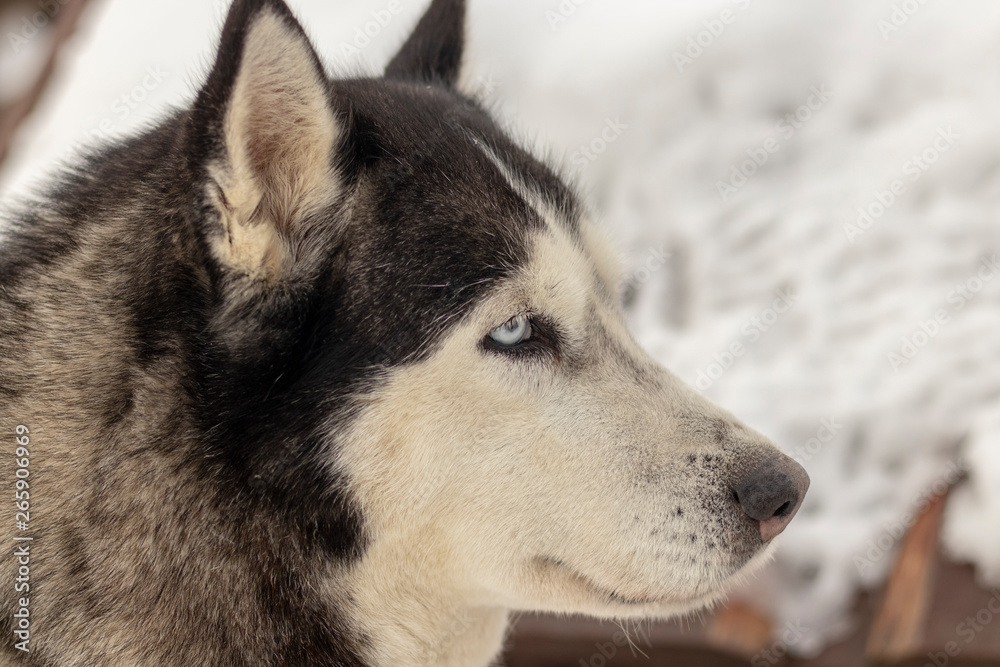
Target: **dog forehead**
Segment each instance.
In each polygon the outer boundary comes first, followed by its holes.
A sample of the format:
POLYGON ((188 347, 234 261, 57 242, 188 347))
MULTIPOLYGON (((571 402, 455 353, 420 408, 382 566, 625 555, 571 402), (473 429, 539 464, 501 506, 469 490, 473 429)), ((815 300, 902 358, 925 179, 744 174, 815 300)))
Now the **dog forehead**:
POLYGON ((363 79, 334 82, 334 97, 348 121, 352 158, 349 169, 363 167, 366 186, 383 199, 405 200, 411 195, 445 209, 450 202, 467 214, 464 222, 498 225, 491 233, 502 235, 507 229, 516 234, 536 225, 538 208, 517 184, 526 183, 559 210, 571 226, 579 215, 575 196, 553 170, 516 144, 477 102, 445 88, 383 79, 363 79))
POLYGON ((381 282, 403 287, 428 285, 461 290, 504 277, 525 266, 532 254, 533 238, 557 219, 569 236, 577 235, 578 208, 572 192, 552 171, 510 140, 478 105, 450 91, 436 87, 381 80, 335 81, 333 98, 342 106, 341 114, 349 123, 346 151, 351 154, 345 171, 354 176, 353 226, 351 243, 355 258, 365 265, 366 283, 371 284, 372 267, 385 274, 381 282))
POLYGON ((533 235, 530 246, 530 258, 524 268, 522 275, 526 284, 526 290, 531 293, 530 299, 539 305, 562 312, 580 312, 592 296, 595 286, 595 274, 593 264, 586 255, 584 248, 557 224, 548 224, 546 228, 533 235))
MULTIPOLYGON (((524 191, 524 197, 535 209, 544 224, 531 234, 528 246, 528 260, 519 275, 520 299, 556 314, 578 317, 594 307, 616 310, 618 304, 619 264, 617 255, 600 229, 588 217, 569 222, 545 199, 524 191)), ((515 190, 525 191, 523 184, 514 183, 515 190)))

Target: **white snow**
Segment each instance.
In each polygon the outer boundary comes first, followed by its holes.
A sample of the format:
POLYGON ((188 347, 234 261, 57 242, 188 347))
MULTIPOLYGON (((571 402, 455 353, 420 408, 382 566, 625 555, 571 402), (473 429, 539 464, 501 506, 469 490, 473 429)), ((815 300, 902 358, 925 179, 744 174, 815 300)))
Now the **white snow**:
MULTIPOLYGON (((877 586, 891 566, 898 535, 928 495, 965 469, 967 476, 949 502, 943 541, 951 557, 973 561, 984 584, 1000 585, 1000 213, 1000 6, 983 0, 816 0, 804 2, 617 0, 472 0, 469 62, 473 81, 532 145, 544 146, 580 180, 610 233, 620 241, 632 284, 630 315, 639 340, 663 363, 799 458, 813 477, 807 503, 783 538, 775 565, 745 594, 774 613, 779 626, 793 620, 810 629, 791 650, 811 654, 845 629, 846 614, 859 588, 877 586), (859 208, 872 216, 859 226, 859 208)), ((3 193, 17 196, 87 137, 125 133, 188 99, 209 62, 225 2, 108 0, 94 5, 41 112, 32 119, 0 179, 3 193)), ((343 2, 291 1, 328 60, 349 69, 381 67, 426 4, 408 0, 353 58, 343 52, 389 0, 343 2)))

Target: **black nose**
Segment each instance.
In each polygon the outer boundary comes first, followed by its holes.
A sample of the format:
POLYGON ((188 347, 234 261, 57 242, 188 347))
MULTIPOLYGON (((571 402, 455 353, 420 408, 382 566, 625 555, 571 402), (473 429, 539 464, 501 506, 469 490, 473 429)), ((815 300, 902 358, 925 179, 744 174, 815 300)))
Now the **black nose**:
POLYGON ((799 509, 809 485, 809 477, 805 470, 792 459, 781 453, 764 461, 736 482, 733 489, 734 495, 740 507, 750 518, 759 521, 761 538, 766 543, 782 532, 799 509))

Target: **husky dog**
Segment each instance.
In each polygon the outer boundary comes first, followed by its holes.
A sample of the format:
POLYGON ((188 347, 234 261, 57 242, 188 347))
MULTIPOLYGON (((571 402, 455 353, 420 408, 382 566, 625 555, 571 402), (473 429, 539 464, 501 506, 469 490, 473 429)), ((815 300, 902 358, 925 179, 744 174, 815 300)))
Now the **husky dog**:
POLYGON ((18 464, 6 464, 0 527, 11 554, 2 558, 0 608, 3 663, 43 666, 483 666, 498 654, 511 610, 570 612, 605 617, 667 617, 704 606, 768 557, 771 542, 797 511, 809 483, 805 472, 760 435, 685 385, 640 350, 623 325, 613 259, 571 188, 503 133, 479 104, 462 92, 464 2, 435 0, 380 78, 330 79, 301 26, 282 0, 235 0, 223 28, 217 60, 192 105, 137 137, 101 149, 61 176, 44 198, 8 219, 0 257, 0 436, 18 464))

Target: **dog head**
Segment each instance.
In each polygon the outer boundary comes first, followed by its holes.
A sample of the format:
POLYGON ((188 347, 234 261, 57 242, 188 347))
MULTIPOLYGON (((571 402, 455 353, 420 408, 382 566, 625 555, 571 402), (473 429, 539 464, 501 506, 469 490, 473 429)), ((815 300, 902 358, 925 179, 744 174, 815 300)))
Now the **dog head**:
POLYGON ((463 1, 436 0, 381 77, 330 80, 300 25, 280 0, 237 0, 225 25, 219 58, 185 123, 188 165, 196 195, 191 211, 214 305, 206 316, 212 352, 202 362, 202 382, 211 417, 220 457, 289 509, 287 514, 324 543, 361 587, 405 569, 414 589, 446 591, 449 599, 513 608, 620 616, 667 615, 702 606, 766 556, 770 543, 795 515, 809 483, 804 471, 764 438, 694 391, 649 357, 625 330, 618 295, 618 269, 589 213, 553 170, 516 145, 462 88, 463 1))

